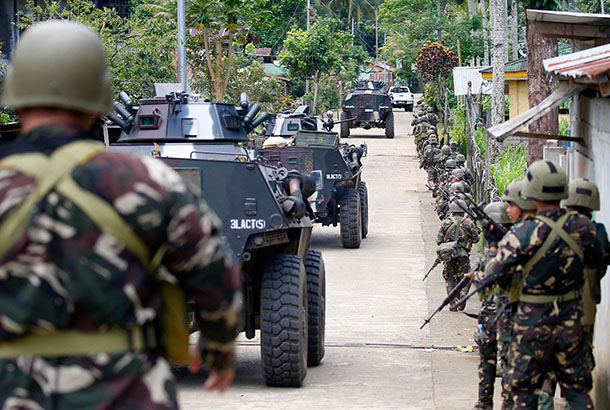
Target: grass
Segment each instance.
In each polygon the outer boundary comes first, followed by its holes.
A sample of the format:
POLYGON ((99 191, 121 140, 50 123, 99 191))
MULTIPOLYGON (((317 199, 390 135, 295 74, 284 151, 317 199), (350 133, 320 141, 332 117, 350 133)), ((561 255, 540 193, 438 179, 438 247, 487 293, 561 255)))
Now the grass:
POLYGON ((512 146, 507 146, 501 154, 501 155, 491 166, 491 174, 495 182, 499 194, 503 193, 508 185, 513 181, 521 179, 525 174, 527 167, 527 146, 523 144, 522 145, 512 146))

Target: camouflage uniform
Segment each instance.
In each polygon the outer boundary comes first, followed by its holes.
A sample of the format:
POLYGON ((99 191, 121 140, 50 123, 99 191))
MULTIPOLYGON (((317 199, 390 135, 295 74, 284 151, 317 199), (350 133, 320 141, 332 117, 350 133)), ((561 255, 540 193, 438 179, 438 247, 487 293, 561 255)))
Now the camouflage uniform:
POLYGON ((478 401, 478 408, 493 410, 493 404, 494 386, 496 375, 497 357, 498 349, 497 328, 495 323, 492 323, 496 317, 498 308, 493 294, 488 294, 483 297, 478 317, 478 323, 482 330, 478 332, 475 339, 479 349, 479 355, 480 359, 478 369, 479 380, 478 401))
POLYGON ((440 150, 434 146, 430 146, 425 149, 423 161, 422 165, 428 173, 428 183, 430 186, 434 186, 436 182, 438 174, 435 165, 435 158, 437 154, 440 154, 440 150))
MULTIPOLYGON (((109 329, 152 328, 159 330, 154 324, 162 303, 159 283, 119 238, 103 233, 82 210, 55 190, 51 190, 34 210, 25 230, 0 260, 0 341, 13 341, 31 333, 64 330, 99 332, 109 329)), ((202 331, 198 347, 209 370, 220 371, 232 368, 234 339, 239 328, 240 273, 225 242, 218 236, 219 222, 204 203, 198 203, 177 174, 156 159, 135 157, 103 151, 75 167, 70 175, 78 185, 111 204, 128 225, 153 252, 165 243, 164 265, 195 306, 195 317, 202 331)), ((107 353, 61 357, 20 356, 0 361, 0 408, 38 409, 43 408, 68 409, 119 408, 162 409, 177 408, 176 389, 169 364, 159 347, 152 346, 143 352, 107 353)), ((39 128, 11 143, 3 144, 0 160, 9 155, 30 152, 49 155, 56 149, 81 138, 73 138, 64 130, 48 126, 39 128)), ((34 179, 17 171, 0 168, 0 223, 11 216, 11 211, 26 198, 32 189, 34 179)))
MULTIPOLYGON (((470 266, 469 252, 473 243, 477 243, 479 239, 479 231, 474 222, 470 218, 455 214, 442 221, 437 236, 437 244, 439 245, 446 242, 457 241, 460 247, 458 257, 448 262, 444 262, 443 277, 446 283, 446 288, 448 295, 468 271, 470 266)), ((465 288, 464 295, 469 290, 465 288)), ((455 310, 455 305, 451 305, 455 310)))
MULTIPOLYGON (((514 334, 509 360, 511 388, 516 408, 537 409, 538 398, 535 390, 540 389, 547 371, 551 370, 555 373, 570 407, 576 409, 594 408, 588 393, 592 385, 591 373, 585 364, 583 334, 580 318, 582 314, 582 300, 578 297, 561 299, 551 303, 525 302, 534 295, 538 297, 568 295, 581 291, 584 282, 583 267, 597 268, 601 262, 601 250, 596 239, 595 228, 590 220, 582 215, 572 214, 568 218, 563 228, 585 252, 583 262, 562 238, 557 237, 548 251, 534 265, 522 280, 521 297, 515 317, 514 334)), ((540 220, 533 219, 520 222, 506 235, 500 244, 497 254, 487 267, 488 274, 495 274, 499 284, 506 288, 510 286, 517 268, 525 265, 541 247, 551 231, 550 227, 540 220)), ((552 210, 537 214, 556 221, 565 214, 565 210, 552 210)))

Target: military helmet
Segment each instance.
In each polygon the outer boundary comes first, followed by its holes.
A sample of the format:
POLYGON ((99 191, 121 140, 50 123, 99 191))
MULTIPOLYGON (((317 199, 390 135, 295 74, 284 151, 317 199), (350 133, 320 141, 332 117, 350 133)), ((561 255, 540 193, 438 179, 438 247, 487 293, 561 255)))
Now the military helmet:
POLYGON ((416 115, 419 117, 424 116, 426 113, 424 111, 420 110, 416 112, 416 115))
POLYGON ((426 132, 427 135, 434 135, 436 134, 435 130, 431 129, 428 129, 426 132))
POLYGON ((450 185, 450 192, 458 193, 464 193, 465 189, 464 188, 463 182, 455 182, 450 185))
POLYGON ((449 146, 447 145, 443 145, 441 149, 441 153, 445 155, 449 155, 451 154, 451 150, 449 146))
POLYGON ((536 208, 531 201, 522 198, 522 191, 524 183, 524 179, 511 182, 505 190, 502 196, 502 200, 513 203, 522 210, 536 210, 536 208))
POLYGON ((592 211, 596 211, 600 209, 600 199, 599 190, 597 186, 594 182, 587 179, 576 179, 569 184, 569 197, 561 202, 563 206, 582 207, 592 211))
POLYGON ((464 155, 462 154, 457 154, 455 159, 458 164, 461 163, 465 163, 466 160, 464 155))
POLYGON ((432 107, 427 107, 426 110, 427 113, 433 113, 434 111, 432 107))
POLYGON ((438 140, 437 138, 433 136, 434 137, 430 137, 428 141, 430 143, 428 144, 434 145, 438 145, 438 140))
POLYGON ((460 168, 457 168, 452 171, 452 176, 458 178, 463 178, 465 174, 464 170, 460 168))
POLYGON ((57 107, 77 110, 90 113, 105 114, 111 111, 113 99, 110 76, 107 68, 104 49, 100 38, 90 29, 79 23, 64 21, 47 21, 33 26, 24 33, 6 70, 4 82, 4 88, 1 104, 15 108, 30 107, 57 107))
POLYGON ((445 163, 445 168, 450 169, 455 169, 457 166, 456 161, 453 159, 448 159, 445 163))
POLYGON ((450 204, 450 212, 455 213, 465 213, 464 209, 466 208, 466 204, 463 200, 459 199, 454 199, 450 204))
POLYGON ((451 148, 456 148, 458 147, 458 143, 455 141, 454 140, 450 141, 450 144, 449 144, 451 148))
POLYGON ((485 214, 491 218, 495 223, 502 224, 507 224, 512 223, 507 213, 508 204, 506 202, 496 201, 498 202, 493 202, 487 205, 484 209, 485 214))
POLYGON ((558 201, 568 197, 568 185, 565 171, 560 167, 551 161, 538 160, 531 164, 528 170, 522 192, 522 196, 526 199, 544 201, 558 201))

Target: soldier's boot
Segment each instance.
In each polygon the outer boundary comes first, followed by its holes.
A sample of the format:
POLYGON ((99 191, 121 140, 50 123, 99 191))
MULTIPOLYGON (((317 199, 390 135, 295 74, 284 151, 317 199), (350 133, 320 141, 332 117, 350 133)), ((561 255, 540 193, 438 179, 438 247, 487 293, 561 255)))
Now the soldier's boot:
POLYGON ((552 388, 544 386, 540 391, 538 402, 538 410, 553 410, 554 408, 553 397, 553 393, 552 388))
POLYGON ((479 402, 477 402, 473 408, 473 410, 493 410, 493 405, 491 404, 487 404, 479 402))

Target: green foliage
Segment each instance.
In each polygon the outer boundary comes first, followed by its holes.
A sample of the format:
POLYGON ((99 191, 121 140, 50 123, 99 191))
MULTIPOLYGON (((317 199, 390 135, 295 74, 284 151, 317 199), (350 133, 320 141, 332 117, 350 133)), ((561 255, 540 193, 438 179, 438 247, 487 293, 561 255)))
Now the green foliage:
POLYGON ((558 134, 562 136, 569 136, 570 128, 570 123, 569 119, 564 117, 560 117, 559 120, 559 130, 558 134))
POLYGON ((436 0, 385 0, 379 7, 379 19, 381 27, 387 34, 387 41, 382 50, 384 58, 388 61, 401 61, 403 68, 400 76, 407 78, 413 78, 411 67, 416 61, 417 53, 427 41, 438 41, 439 31, 444 45, 457 54, 457 44, 459 40, 462 59, 466 61, 483 54, 483 39, 481 29, 481 18, 477 16, 471 19, 467 12, 466 2, 454 3, 441 1, 441 17, 437 15, 436 0))
POLYGON ((491 175, 495 182, 497 189, 500 194, 504 192, 507 186, 512 182, 523 178, 527 169, 527 145, 523 144, 522 145, 512 146, 506 146, 500 156, 491 166, 491 175))
POLYGON ((176 79, 176 72, 172 51, 176 49, 176 42, 172 23, 137 17, 121 18, 114 9, 98 9, 91 0, 69 0, 63 1, 47 0, 36 2, 28 0, 25 7, 25 11, 20 13, 18 27, 25 28, 37 21, 53 19, 75 20, 88 26, 99 34, 104 44, 110 69, 112 75, 115 94, 124 91, 137 97, 153 97, 153 82, 166 82, 176 79))
POLYGON ((268 24, 255 30, 258 39, 261 47, 268 47, 275 48, 281 45, 286 37, 286 34, 292 29, 296 29, 305 26, 306 14, 306 2, 299 0, 264 0, 262 8, 270 11, 267 21, 268 24))

